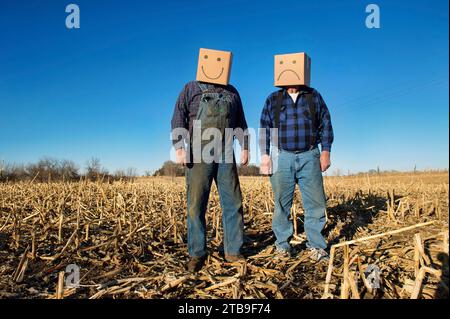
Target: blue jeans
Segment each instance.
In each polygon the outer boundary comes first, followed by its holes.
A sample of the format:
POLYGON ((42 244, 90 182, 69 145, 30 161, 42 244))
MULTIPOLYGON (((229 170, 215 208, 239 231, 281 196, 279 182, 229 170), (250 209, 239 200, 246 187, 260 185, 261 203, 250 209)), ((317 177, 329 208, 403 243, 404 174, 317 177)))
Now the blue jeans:
POLYGON ((280 150, 278 157, 278 165, 271 177, 271 182, 274 194, 275 210, 272 222, 272 227, 276 237, 276 242, 275 244, 277 248, 286 250, 290 248, 289 241, 293 235, 293 225, 289 218, 296 184, 298 183, 301 192, 304 210, 305 210, 304 227, 307 239, 307 247, 326 249, 327 245, 325 239, 321 233, 326 222, 325 212, 326 206, 326 199, 323 186, 323 179, 320 164, 320 152, 318 148, 312 150, 297 154, 280 150))
POLYGON ((193 163, 186 170, 187 196, 187 206, 188 252, 191 257, 202 257, 206 255, 206 224, 205 217, 212 180, 214 179, 218 189, 222 211, 222 219, 224 234, 224 251, 226 255, 239 255, 243 242, 243 219, 242 198, 236 164, 232 163, 193 163))

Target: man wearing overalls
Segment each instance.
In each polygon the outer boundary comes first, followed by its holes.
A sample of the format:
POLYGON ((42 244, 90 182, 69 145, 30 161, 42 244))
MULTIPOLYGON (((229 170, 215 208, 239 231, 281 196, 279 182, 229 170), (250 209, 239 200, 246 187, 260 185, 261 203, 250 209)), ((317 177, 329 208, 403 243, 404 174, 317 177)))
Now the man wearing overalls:
POLYGON ((327 244, 321 232, 326 222, 326 199, 324 191, 322 173, 330 167, 330 152, 333 141, 333 131, 329 111, 319 92, 309 86, 311 61, 307 55, 303 53, 275 55, 275 85, 282 88, 271 94, 266 100, 261 116, 260 125, 265 131, 265 136, 259 140, 262 155, 261 164, 261 174, 272 176, 270 178, 274 194, 275 209, 272 221, 272 226, 276 239, 275 243, 277 256, 289 258, 293 252, 289 242, 293 235, 293 224, 289 218, 296 184, 298 184, 301 192, 304 211, 304 225, 310 257, 316 261, 325 260, 329 257, 326 251, 327 244), (271 138, 273 145, 274 134, 276 134, 275 151, 272 152, 273 162, 270 154, 271 138), (322 152, 317 148, 320 143, 322 152))
MULTIPOLYGON (((206 260, 206 226, 205 217, 211 185, 214 179, 217 186, 222 210, 222 218, 224 234, 223 244, 226 261, 233 262, 245 260, 240 251, 243 241, 243 217, 242 198, 233 149, 233 136, 227 133, 234 132, 245 132, 247 127, 242 104, 238 91, 228 83, 232 56, 230 52, 200 49, 197 80, 187 83, 180 94, 176 103, 172 121, 172 132, 181 128, 186 129, 187 135, 179 134, 173 134, 172 138, 175 146, 177 163, 186 165, 188 250, 190 258, 187 267, 189 271, 194 272, 200 270, 206 260), (214 137, 216 142, 211 142, 210 136, 214 137)), ((241 156, 241 164, 246 165, 249 160, 247 136, 240 134, 238 139, 242 149, 241 156)))

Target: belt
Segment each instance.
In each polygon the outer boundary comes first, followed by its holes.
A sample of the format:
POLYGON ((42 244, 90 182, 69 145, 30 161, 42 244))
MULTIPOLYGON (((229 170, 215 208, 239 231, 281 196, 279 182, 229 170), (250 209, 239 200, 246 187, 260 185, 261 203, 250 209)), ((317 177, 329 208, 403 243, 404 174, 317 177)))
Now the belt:
POLYGON ((296 150, 288 150, 282 149, 280 150, 286 152, 291 153, 298 154, 313 150, 313 149, 317 148, 317 145, 311 145, 308 149, 296 150))

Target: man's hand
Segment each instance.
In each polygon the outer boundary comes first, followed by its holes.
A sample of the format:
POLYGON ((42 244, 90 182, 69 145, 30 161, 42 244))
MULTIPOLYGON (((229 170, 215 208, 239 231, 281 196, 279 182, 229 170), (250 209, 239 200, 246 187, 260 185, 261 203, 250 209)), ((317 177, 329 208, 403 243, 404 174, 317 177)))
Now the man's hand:
POLYGON ((261 159, 260 169, 260 173, 263 175, 269 175, 271 174, 272 166, 271 160, 269 155, 263 155, 261 159))
POLYGON ((331 165, 330 156, 330 152, 328 151, 322 151, 320 158, 321 170, 323 172, 325 172, 331 165))
POLYGON ((249 151, 247 150, 242 150, 241 153, 241 165, 245 165, 244 166, 248 165, 249 161, 249 151))
POLYGON ((176 150, 176 163, 185 166, 186 164, 186 152, 184 148, 180 148, 176 150))

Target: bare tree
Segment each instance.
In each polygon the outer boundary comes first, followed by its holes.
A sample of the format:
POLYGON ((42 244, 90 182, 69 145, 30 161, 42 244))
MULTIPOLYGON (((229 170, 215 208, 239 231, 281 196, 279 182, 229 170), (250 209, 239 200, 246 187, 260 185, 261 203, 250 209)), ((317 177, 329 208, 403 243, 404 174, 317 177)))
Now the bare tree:
POLYGON ((93 157, 87 161, 86 165, 86 169, 87 173, 86 172, 86 177, 92 180, 96 180, 100 179, 100 175, 102 174, 102 169, 100 161, 101 160, 95 157, 93 157))
POLYGON ((149 177, 153 175, 152 171, 148 170, 147 169, 144 173, 145 178, 146 177, 149 177))
POLYGON ((28 176, 33 179, 41 182, 46 181, 59 180, 61 176, 60 177, 59 161, 55 159, 49 157, 45 157, 41 159, 36 163, 31 163, 26 166, 26 171, 28 176))
POLYGON ((245 166, 241 165, 238 166, 238 174, 241 176, 259 176, 260 174, 260 170, 258 166, 250 164, 250 165, 245 166))
POLYGON ((184 175, 184 167, 181 166, 171 161, 166 161, 161 168, 157 170, 154 174, 156 176, 172 176, 170 177, 180 176, 184 175))
POLYGON ((60 163, 60 167, 59 169, 61 178, 66 181, 79 179, 79 169, 78 167, 73 161, 69 160, 62 160, 60 163))
POLYGON ((132 178, 132 179, 136 177, 137 176, 137 172, 136 168, 132 167, 129 167, 126 172, 127 177, 132 178))
POLYGON ((24 180, 28 178, 28 175, 24 165, 21 165, 2 162, 2 172, 0 176, 0 181, 4 182, 7 181, 17 181, 24 180))
POLYGON ((5 171, 5 164, 4 160, 1 160, 0 163, 0 181, 2 181, 6 172, 5 171))
POLYGON ((127 176, 126 175, 125 171, 121 169, 117 169, 114 173, 115 174, 113 174, 116 179, 123 179, 127 176))

